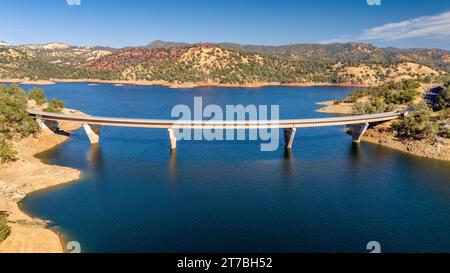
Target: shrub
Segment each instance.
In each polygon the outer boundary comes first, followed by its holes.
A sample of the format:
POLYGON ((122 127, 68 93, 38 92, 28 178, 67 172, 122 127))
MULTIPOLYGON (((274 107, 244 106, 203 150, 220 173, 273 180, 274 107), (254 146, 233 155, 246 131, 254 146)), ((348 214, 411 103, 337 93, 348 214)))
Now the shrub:
POLYGON ((12 162, 17 160, 17 153, 12 147, 12 146, 5 141, 0 143, 0 161, 1 163, 5 163, 12 162))
POLYGON ((35 133, 40 129, 34 119, 29 116, 27 109, 28 98, 25 92, 16 85, 9 86, 11 87, 4 86, 0 86, 0 119, 3 123, 0 133, 7 134, 19 134, 23 136, 27 136, 35 133))
POLYGON ((450 117, 450 108, 446 108, 448 109, 442 110, 439 114, 440 121, 441 120, 449 119, 450 117))
POLYGON ((354 114, 358 115, 373 114, 387 112, 394 110, 392 106, 387 104, 381 99, 377 99, 377 100, 366 102, 360 102, 355 104, 352 109, 354 114))
POLYGON ((57 113, 61 113, 62 109, 65 105, 63 101, 58 100, 54 98, 53 97, 50 101, 49 105, 44 109, 44 111, 49 112, 57 113))
POLYGON ((386 103, 391 104, 406 104, 414 101, 419 94, 419 92, 413 89, 405 89, 407 90, 393 91, 385 97, 386 101, 386 103))
POLYGON ((438 95, 436 99, 436 103, 439 107, 439 109, 445 109, 450 107, 450 87, 446 87, 448 88, 443 89, 443 91, 438 95))
POLYGON ((359 90, 358 90, 347 95, 345 102, 351 103, 355 103, 356 102, 361 98, 365 96, 370 92, 370 88, 367 89, 359 90))
POLYGON ((14 135, 28 136, 38 132, 39 128, 35 120, 28 115, 27 108, 28 98, 26 93, 16 85, 12 85, 10 86, 0 86, 0 162, 3 163, 14 161, 17 154, 8 142, 14 135))
POLYGON ((9 235, 10 233, 10 228, 7 224, 6 218, 4 214, 0 213, 0 242, 4 241, 9 235))
POLYGON ((413 106, 409 115, 405 116, 401 121, 394 125, 400 136, 406 137, 410 137, 414 138, 419 139, 430 137, 436 134, 438 130, 438 124, 432 121, 431 118, 432 110, 428 106, 421 104, 422 105, 413 106))
POLYGON ((355 103, 360 99, 364 97, 368 96, 375 99, 381 99, 387 104, 396 104, 394 105, 410 103, 415 100, 419 93, 416 88, 420 87, 420 83, 416 80, 404 80, 400 82, 389 82, 377 87, 372 87, 356 91, 349 94, 346 98, 346 102, 355 103))
POLYGON ((33 100, 35 101, 37 105, 42 105, 47 102, 47 101, 44 90, 43 90, 39 88, 34 88, 29 91, 28 98, 29 100, 33 100))
POLYGON ((440 133, 441 136, 445 138, 450 138, 450 127, 445 127, 447 128, 442 128, 441 132, 440 133))

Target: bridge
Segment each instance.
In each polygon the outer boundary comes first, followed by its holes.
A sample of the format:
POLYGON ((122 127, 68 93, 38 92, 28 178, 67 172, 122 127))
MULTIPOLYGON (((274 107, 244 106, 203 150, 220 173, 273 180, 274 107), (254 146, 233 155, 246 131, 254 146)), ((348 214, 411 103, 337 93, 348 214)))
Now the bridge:
POLYGON ((100 129, 103 126, 130 127, 164 129, 168 131, 171 149, 176 149, 177 139, 176 140, 175 130, 182 129, 215 129, 219 130, 258 129, 282 129, 284 133, 285 147, 292 150, 294 138, 299 128, 342 126, 346 126, 351 134, 353 142, 359 143, 362 137, 371 124, 376 124, 397 119, 407 114, 407 111, 399 111, 367 115, 324 118, 256 121, 249 120, 235 121, 195 120, 174 120, 140 119, 102 117, 68 114, 52 113, 32 110, 28 110, 29 114, 36 119, 41 128, 48 130, 55 131, 58 127, 58 122, 63 121, 81 123, 89 139, 92 144, 99 143, 100 129), (53 126, 49 126, 52 122, 53 126))

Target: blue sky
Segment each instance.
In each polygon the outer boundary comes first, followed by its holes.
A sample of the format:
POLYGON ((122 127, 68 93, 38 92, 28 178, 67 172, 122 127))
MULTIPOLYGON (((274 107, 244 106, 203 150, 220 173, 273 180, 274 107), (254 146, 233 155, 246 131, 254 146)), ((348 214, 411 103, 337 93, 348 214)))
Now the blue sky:
POLYGON ((337 42, 358 41, 369 42, 381 47, 392 46, 408 48, 421 47, 450 49, 450 0, 381 0, 381 6, 369 6, 366 0, 298 0, 294 1, 246 0, 167 0, 163 1, 149 0, 81 0, 81 6, 69 6, 66 0, 1 0, 0 5, 3 14, 0 18, 0 39, 13 44, 63 42, 75 45, 103 45, 117 47, 144 45, 156 39, 187 42, 233 42, 247 44, 257 44, 274 45, 297 43, 337 42))

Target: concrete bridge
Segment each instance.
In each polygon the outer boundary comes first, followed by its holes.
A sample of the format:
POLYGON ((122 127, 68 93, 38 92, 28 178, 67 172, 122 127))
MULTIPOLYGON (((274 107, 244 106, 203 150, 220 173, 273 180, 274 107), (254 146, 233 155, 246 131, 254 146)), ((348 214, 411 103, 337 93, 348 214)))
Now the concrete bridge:
POLYGON ((301 128, 339 126, 346 126, 351 134, 353 142, 359 143, 363 135, 371 124, 376 124, 393 120, 400 118, 408 113, 405 111, 399 111, 368 115, 325 118, 301 119, 254 121, 200 121, 194 120, 190 121, 176 120, 136 119, 123 118, 101 117, 78 115, 52 113, 39 111, 29 110, 29 114, 34 117, 42 128, 48 129, 52 126, 54 132, 58 126, 58 122, 62 121, 77 122, 83 125, 85 131, 91 143, 94 144, 99 142, 100 128, 104 126, 131 127, 162 129, 168 130, 171 149, 176 149, 176 145, 177 141, 174 130, 181 129, 229 129, 233 130, 244 129, 283 129, 284 135, 285 145, 287 149, 292 149, 294 139, 297 129, 301 128), (54 123, 50 127, 49 123, 54 123))

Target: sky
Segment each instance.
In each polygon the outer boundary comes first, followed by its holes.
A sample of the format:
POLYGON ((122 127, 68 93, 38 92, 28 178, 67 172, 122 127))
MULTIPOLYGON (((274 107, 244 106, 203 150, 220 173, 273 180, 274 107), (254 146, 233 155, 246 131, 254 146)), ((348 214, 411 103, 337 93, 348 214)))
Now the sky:
POLYGON ((74 45, 94 46, 99 45, 117 47, 146 45, 154 40, 174 41, 191 43, 202 42, 231 42, 244 44, 277 45, 300 43, 365 42, 382 47, 391 46, 405 48, 441 48, 450 50, 450 0, 269 0, 94 0, 0 0, 0 7, 2 14, 0 21, 0 40, 16 45, 34 43, 62 42, 74 45), (369 2, 380 2, 380 5, 369 5, 369 2))

